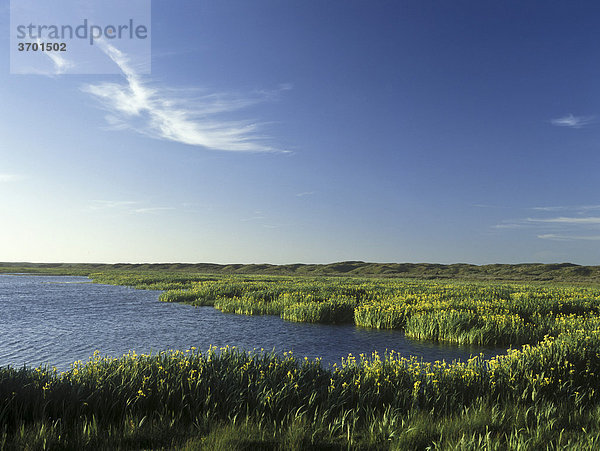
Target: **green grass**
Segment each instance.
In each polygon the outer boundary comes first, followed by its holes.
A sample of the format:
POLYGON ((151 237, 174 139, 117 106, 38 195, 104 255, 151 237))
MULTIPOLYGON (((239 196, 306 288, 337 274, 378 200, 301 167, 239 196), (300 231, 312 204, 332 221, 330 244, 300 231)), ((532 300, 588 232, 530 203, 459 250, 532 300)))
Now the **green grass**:
POLYGON ((292 356, 242 352, 231 348, 167 352, 152 356, 132 353, 117 359, 94 356, 86 363, 77 363, 65 374, 45 369, 3 369, 0 373, 0 405, 4 406, 0 418, 1 443, 8 449, 26 444, 32 448, 154 447, 262 446, 282 449, 292 442, 299 446, 315 445, 414 449, 436 446, 442 448, 467 446, 473 448, 485 443, 502 448, 517 443, 529 450, 544 443, 598 444, 600 405, 596 391, 600 380, 600 330, 560 335, 485 362, 475 358, 466 363, 424 363, 394 355, 348 358, 342 367, 323 368, 319 361, 298 361, 292 356))
POLYGON ((354 311, 356 304, 356 300, 354 299, 342 296, 332 296, 331 298, 321 301, 313 301, 307 300, 296 302, 286 304, 281 313, 281 317, 286 320, 300 322, 325 323, 333 324, 340 323, 352 323, 354 320, 354 311))

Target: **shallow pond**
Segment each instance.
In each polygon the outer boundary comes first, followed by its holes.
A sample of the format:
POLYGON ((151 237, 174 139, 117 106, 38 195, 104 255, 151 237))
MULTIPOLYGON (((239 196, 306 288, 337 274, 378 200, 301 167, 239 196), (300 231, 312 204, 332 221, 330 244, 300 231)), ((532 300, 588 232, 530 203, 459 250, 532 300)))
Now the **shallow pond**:
POLYGON ((356 356, 362 353, 369 355, 374 351, 384 354, 386 350, 393 350, 407 357, 413 355, 428 361, 465 359, 483 352, 487 358, 505 351, 502 349, 445 345, 409 340, 402 332, 364 329, 351 325, 327 325, 286 322, 276 316, 247 316, 222 313, 211 307, 194 307, 187 305, 158 302, 159 291, 133 289, 127 287, 93 284, 86 277, 51 276, 0 275, 0 366, 35 366, 48 364, 64 371, 75 360, 86 360, 98 349, 102 355, 117 357, 134 349, 138 354, 173 349, 185 350, 194 347, 205 351, 210 345, 223 346, 234 346, 248 350, 259 349, 280 352, 292 350, 296 357, 321 358, 324 364, 339 362, 350 353, 356 356))

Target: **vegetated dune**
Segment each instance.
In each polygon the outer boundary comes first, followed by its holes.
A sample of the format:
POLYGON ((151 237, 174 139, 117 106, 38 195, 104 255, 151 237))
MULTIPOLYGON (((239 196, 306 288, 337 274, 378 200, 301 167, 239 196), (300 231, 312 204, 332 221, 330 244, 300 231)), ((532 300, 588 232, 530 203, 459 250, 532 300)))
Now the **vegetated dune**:
POLYGON ((346 261, 327 264, 289 264, 283 265, 261 264, 230 264, 224 265, 209 263, 170 263, 136 264, 122 263, 112 264, 76 263, 0 263, 0 272, 32 272, 58 274, 75 274, 86 275, 93 272, 114 270, 125 271, 155 271, 191 272, 207 274, 250 274, 312 276, 396 277, 405 278, 483 280, 576 282, 596 283, 600 281, 600 266, 583 266, 570 263, 548 264, 534 263, 475 265, 460 263, 447 265, 430 263, 371 263, 359 261, 346 261))

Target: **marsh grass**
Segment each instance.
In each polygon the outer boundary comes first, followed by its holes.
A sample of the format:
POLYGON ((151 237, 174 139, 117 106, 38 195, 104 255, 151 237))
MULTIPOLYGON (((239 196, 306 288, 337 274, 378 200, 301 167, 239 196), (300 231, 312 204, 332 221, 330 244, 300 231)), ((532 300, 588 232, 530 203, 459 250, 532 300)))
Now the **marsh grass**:
POLYGON ((407 336, 416 339, 474 345, 518 345, 537 342, 547 335, 556 336, 562 332, 582 327, 589 323, 597 323, 600 309, 600 288, 538 285, 386 280, 281 278, 276 280, 255 279, 232 279, 195 281, 189 289, 168 290, 159 297, 163 301, 188 303, 194 305, 212 305, 223 312, 251 315, 279 315, 285 320, 305 322, 338 323, 352 322, 361 327, 404 330, 407 336))
POLYGON ((348 297, 337 296, 320 302, 311 301, 291 303, 287 304, 282 310, 281 317, 286 320, 300 322, 325 323, 335 324, 338 323, 352 323, 354 320, 354 311, 356 304, 356 300, 348 297))
POLYGON ((248 353, 232 348, 164 352, 154 356, 131 353, 117 359, 94 356, 87 363, 76 362, 69 371, 62 373, 43 368, 17 370, 5 367, 0 374, 0 398, 3 408, 0 418, 1 441, 7 449, 25 444, 33 449, 64 447, 68 448, 185 446, 189 448, 238 447, 281 449, 293 442, 298 446, 362 447, 423 448, 427 446, 448 447, 528 444, 526 450, 546 439, 558 443, 598 444, 600 405, 596 392, 600 379, 600 330, 590 330, 545 338, 538 346, 528 346, 488 361, 474 358, 467 362, 444 362, 426 363, 392 354, 348 357, 340 367, 323 368, 319 361, 297 360, 292 354, 248 353), (580 434, 583 426, 589 434, 580 434))

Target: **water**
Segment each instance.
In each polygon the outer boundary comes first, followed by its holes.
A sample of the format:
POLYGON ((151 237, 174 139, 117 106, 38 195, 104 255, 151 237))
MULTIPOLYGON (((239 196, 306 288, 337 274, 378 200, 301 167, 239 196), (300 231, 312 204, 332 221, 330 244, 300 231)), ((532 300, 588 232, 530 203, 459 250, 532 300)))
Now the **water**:
POLYGON ((387 350, 393 350, 406 356, 414 355, 427 361, 465 359, 483 352, 488 358, 505 350, 501 349, 445 345, 409 340, 400 331, 384 331, 359 328, 352 325, 328 325, 286 322, 275 316, 247 316, 222 313, 211 307, 194 307, 187 305, 158 302, 159 291, 133 289, 127 287, 93 284, 86 277, 51 276, 0 275, 0 366, 10 365, 14 367, 49 365, 65 371, 76 359, 85 361, 98 349, 102 355, 118 357, 134 349, 138 354, 173 349, 189 350, 192 346, 205 351, 211 344, 220 347, 227 345, 249 350, 262 348, 279 352, 292 350, 295 356, 312 358, 321 357, 324 364, 338 363, 350 353, 356 356, 362 353, 369 355, 375 350, 382 354, 387 350))

